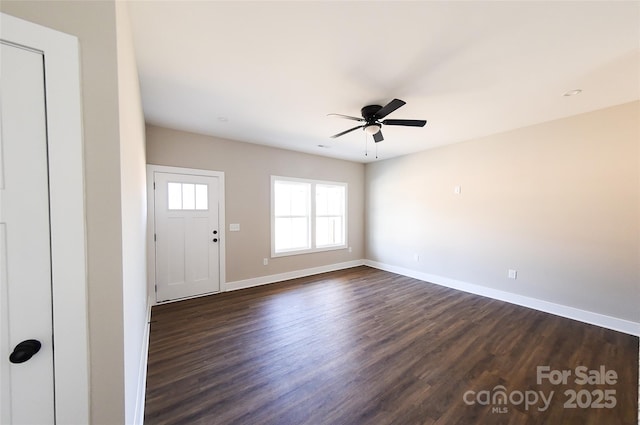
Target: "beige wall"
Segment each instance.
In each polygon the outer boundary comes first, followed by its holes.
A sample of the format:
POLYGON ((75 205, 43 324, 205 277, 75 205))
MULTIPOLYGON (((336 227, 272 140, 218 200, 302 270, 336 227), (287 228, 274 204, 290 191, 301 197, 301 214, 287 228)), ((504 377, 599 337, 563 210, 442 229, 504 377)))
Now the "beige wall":
POLYGON ((141 423, 144 400, 144 384, 146 372, 144 357, 146 353, 147 321, 146 236, 146 179, 145 126, 142 108, 136 62, 127 4, 123 2, 116 2, 116 9, 120 143, 122 242, 124 341, 125 416, 127 424, 141 423))
POLYGON ((382 263, 501 290, 623 319, 640 322, 640 274, 640 103, 636 102, 399 158, 368 164, 366 169, 367 223, 367 258, 382 263), (517 269, 517 280, 507 280, 507 269, 517 269), (456 185, 461 185, 461 195, 453 193, 456 185))
POLYGON ((226 209, 226 281, 230 282, 355 260, 364 258, 363 234, 364 200, 364 165, 351 162, 194 134, 152 126, 147 126, 147 163, 152 164, 221 171, 225 173, 226 209), (349 195, 348 241, 353 251, 341 250, 276 258, 270 258, 270 175, 276 175, 347 182, 349 195), (228 232, 229 223, 240 223, 241 232, 228 232), (262 260, 269 257, 269 264, 265 267, 262 260))
POLYGON ((91 420, 92 424, 122 424, 130 417, 131 395, 127 394, 127 412, 125 415, 125 363, 127 363, 127 393, 131 387, 130 379, 139 363, 139 341, 130 342, 140 338, 141 294, 145 291, 144 268, 132 263, 138 258, 144 260, 144 226, 139 223, 144 217, 144 161, 143 128, 136 102, 137 95, 127 90, 136 90, 127 37, 117 38, 117 30, 122 30, 114 1, 4 1, 0 3, 2 12, 64 32, 78 37, 80 46, 86 206, 90 369, 90 400, 91 420), (123 244, 130 260, 123 262, 123 244), (123 78, 124 85, 121 91, 118 82, 119 76, 123 78), (125 354, 125 320, 128 330, 125 354), (118 55, 117 47, 126 48, 122 55, 118 55), (123 284, 128 287, 123 295, 123 284), (127 188, 124 194, 120 188, 127 188))

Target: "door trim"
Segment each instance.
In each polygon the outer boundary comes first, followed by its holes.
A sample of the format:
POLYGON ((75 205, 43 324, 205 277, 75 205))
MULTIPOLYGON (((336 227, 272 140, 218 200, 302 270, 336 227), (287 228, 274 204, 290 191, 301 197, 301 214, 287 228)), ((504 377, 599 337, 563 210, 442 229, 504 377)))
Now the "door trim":
POLYGON ((51 251, 53 314, 53 331, 55 344, 54 365, 55 418, 57 423, 89 423, 89 360, 87 306, 87 284, 85 226, 82 112, 80 85, 80 64, 78 42, 76 37, 1 13, 0 39, 11 44, 23 46, 43 53, 45 65, 49 175, 51 251))
MULTIPOLYGON (((218 190, 219 196, 219 213, 218 217, 219 221, 220 236, 219 247, 219 272, 220 292, 224 292, 226 280, 226 255, 226 237, 225 210, 225 189, 224 172, 217 171, 147 164, 147 265, 148 287, 149 294, 155 294, 151 297, 154 305, 156 305, 179 300, 168 301, 160 303, 156 301, 155 291, 156 273, 155 243, 154 239, 155 219, 154 184, 154 172, 177 174, 182 174, 209 177, 217 177, 219 184, 218 190)), ((197 295, 193 297, 181 298, 181 300, 198 297, 201 295, 197 295)))

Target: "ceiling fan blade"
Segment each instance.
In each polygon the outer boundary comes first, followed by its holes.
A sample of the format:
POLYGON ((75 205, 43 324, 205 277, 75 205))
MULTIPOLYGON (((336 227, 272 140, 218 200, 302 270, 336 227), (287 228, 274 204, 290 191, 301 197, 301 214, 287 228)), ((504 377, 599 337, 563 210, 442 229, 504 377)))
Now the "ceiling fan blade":
POLYGON ((379 119, 383 118, 397 109, 406 104, 407 103, 399 99, 393 99, 393 100, 383 107, 375 114, 375 119, 379 119))
POLYGON ((326 115, 331 116, 336 116, 352 120, 362 122, 366 121, 362 118, 354 117, 341 114, 340 114, 331 113, 326 115))
POLYGON ((336 134, 330 137, 332 138, 336 138, 348 133, 355 130, 364 127, 362 126, 357 126, 352 128, 337 134, 336 134))
POLYGON ((421 127, 425 126, 427 121, 425 120, 417 120, 395 119, 388 119, 383 121, 382 120, 382 124, 387 125, 406 126, 421 127))
POLYGON ((384 139, 381 131, 379 131, 374 134, 373 133, 373 138, 376 144, 377 143, 383 141, 384 139))

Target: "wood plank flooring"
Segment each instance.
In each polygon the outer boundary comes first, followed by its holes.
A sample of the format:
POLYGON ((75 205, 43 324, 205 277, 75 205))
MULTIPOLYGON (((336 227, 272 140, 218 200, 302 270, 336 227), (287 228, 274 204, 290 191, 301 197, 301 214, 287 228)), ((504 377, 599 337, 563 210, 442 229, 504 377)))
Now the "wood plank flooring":
POLYGON ((162 424, 310 424, 404 424, 457 425, 490 424, 637 425, 638 404, 638 338, 632 336, 365 267, 351 269, 154 307, 152 311, 145 418, 145 425, 162 424), (576 367, 584 366, 589 370, 599 370, 601 366, 618 374, 615 384, 576 384, 576 367), (537 366, 548 366, 553 371, 571 371, 566 383, 537 382, 537 366), (571 407, 572 390, 576 393, 575 407, 571 407), (550 399, 545 410, 541 396, 550 399), (501 389, 508 399, 499 398, 501 389))

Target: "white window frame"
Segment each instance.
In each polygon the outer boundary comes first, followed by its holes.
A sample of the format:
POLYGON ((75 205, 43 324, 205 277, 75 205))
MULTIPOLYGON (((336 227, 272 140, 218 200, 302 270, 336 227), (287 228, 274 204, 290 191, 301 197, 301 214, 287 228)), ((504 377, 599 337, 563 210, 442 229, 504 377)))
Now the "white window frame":
POLYGON ((348 248, 348 184, 345 182, 328 181, 290 177, 272 175, 270 184, 271 196, 271 207, 270 211, 271 231, 271 258, 320 252, 344 249, 348 248), (309 230, 310 228, 310 248, 298 249, 276 252, 275 245, 275 183, 278 181, 297 182, 306 183, 311 185, 310 195, 309 230), (344 201, 344 242, 338 245, 324 246, 320 248, 316 248, 316 185, 327 185, 340 186, 344 187, 345 198, 344 201))
POLYGON ((200 183, 170 182, 169 181, 167 191, 167 202, 168 200, 167 210, 172 211, 209 211, 209 201, 207 197, 207 185, 200 183), (185 187, 188 187, 193 185, 193 208, 189 208, 185 207, 185 187), (180 205, 179 207, 174 204, 174 199, 172 196, 171 185, 178 185, 180 188, 180 205), (203 208, 199 201, 203 199, 202 194, 203 193, 198 191, 199 187, 204 189, 204 199, 206 202, 203 208))

